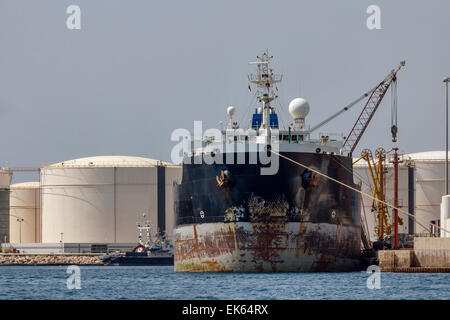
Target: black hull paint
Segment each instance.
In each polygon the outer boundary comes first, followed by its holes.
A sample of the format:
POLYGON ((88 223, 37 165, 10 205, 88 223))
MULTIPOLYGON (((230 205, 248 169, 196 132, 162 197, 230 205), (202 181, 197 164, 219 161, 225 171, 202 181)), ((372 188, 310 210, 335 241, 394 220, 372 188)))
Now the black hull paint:
MULTIPOLYGON (((336 183, 315 174, 285 159, 280 158, 279 172, 274 175, 260 175, 261 165, 239 164, 215 164, 211 165, 201 164, 183 164, 182 184, 176 186, 175 209, 177 225, 211 222, 223 222, 228 208, 233 207, 243 207, 244 213, 237 221, 252 221, 249 199, 262 199, 268 202, 287 203, 286 220, 299 222, 306 221, 317 223, 323 222, 359 226, 358 197, 355 192, 336 183), (227 170, 231 173, 230 182, 227 186, 219 187, 216 178, 220 176, 221 170, 227 170), (308 212, 301 217, 301 209, 308 212)), ((331 155, 304 153, 284 153, 283 155, 317 170, 354 188, 351 158, 331 155)), ((269 207, 263 214, 270 216, 269 207)))

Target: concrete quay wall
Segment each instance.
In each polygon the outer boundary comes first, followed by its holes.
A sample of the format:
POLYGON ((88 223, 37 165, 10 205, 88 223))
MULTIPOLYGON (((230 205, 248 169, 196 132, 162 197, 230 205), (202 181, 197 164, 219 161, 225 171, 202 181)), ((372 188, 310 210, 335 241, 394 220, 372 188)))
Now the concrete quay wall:
POLYGON ((450 268, 450 238, 414 238, 414 249, 408 250, 384 250, 378 251, 378 255, 379 267, 384 271, 396 268, 450 268))

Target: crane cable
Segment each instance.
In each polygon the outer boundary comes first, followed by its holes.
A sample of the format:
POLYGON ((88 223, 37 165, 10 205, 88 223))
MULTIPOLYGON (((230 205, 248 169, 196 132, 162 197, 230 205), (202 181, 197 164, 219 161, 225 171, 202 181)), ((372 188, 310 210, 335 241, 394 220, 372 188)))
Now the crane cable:
POLYGON ((392 142, 396 142, 397 140, 398 127, 397 124, 397 80, 398 79, 394 78, 391 88, 391 124, 392 142))
MULTIPOLYGON (((397 209, 399 212, 411 217, 421 226, 427 229, 427 227, 420 223, 416 217, 403 209, 397 208, 393 205, 384 201, 374 198, 373 196, 359 190, 342 182, 331 177, 321 172, 301 163, 294 160, 271 149, 270 148, 270 152, 271 152, 291 162, 311 171, 343 186, 360 194, 370 198, 370 199, 375 200, 393 209, 397 209)), ((425 224, 435 227, 450 234, 450 231, 449 231, 439 226, 425 222, 425 224)))

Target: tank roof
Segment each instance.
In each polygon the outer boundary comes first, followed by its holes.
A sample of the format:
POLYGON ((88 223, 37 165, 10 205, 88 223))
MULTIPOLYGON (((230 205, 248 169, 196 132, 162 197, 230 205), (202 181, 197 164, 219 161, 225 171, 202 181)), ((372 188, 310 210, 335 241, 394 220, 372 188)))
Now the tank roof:
POLYGON ((48 166, 44 166, 43 168, 60 168, 93 167, 152 167, 160 165, 165 166, 172 166, 173 164, 168 162, 147 158, 131 156, 94 156, 92 157, 88 157, 69 160, 52 164, 48 166))
POLYGON ((24 182, 20 183, 13 184, 9 187, 12 189, 24 189, 39 188, 40 184, 39 182, 24 182))
MULTIPOLYGON (((445 162, 445 151, 443 150, 441 151, 431 151, 421 152, 406 154, 400 154, 400 159, 402 159, 411 161, 416 162, 445 162)), ((367 163, 364 161, 360 161, 353 166, 355 167, 367 167, 367 163)), ((388 166, 392 166, 392 161, 388 161, 386 165, 388 166)), ((392 152, 389 156, 389 158, 393 156, 392 152)), ((353 158, 353 162, 354 161, 358 158, 353 158)), ((450 160, 450 151, 448 154, 450 160)))
MULTIPOLYGON (((446 154, 445 150, 441 150, 443 151, 430 151, 414 153, 409 154, 405 154, 405 157, 407 157, 414 161, 429 160, 435 160, 433 161, 440 160, 444 160, 445 162, 446 154)), ((450 159, 450 151, 448 154, 450 159)))

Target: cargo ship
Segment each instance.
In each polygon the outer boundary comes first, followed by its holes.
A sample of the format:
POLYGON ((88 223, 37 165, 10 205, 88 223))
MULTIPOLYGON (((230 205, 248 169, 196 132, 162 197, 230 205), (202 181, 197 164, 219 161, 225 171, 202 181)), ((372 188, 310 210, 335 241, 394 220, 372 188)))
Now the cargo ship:
POLYGON ((236 108, 228 107, 229 122, 220 130, 221 136, 203 136, 200 141, 192 140, 183 159, 182 179, 175 187, 174 267, 176 272, 341 272, 360 270, 361 227, 360 223, 359 194, 318 174, 320 172, 347 185, 354 187, 351 153, 343 152, 344 137, 320 136, 316 139, 311 138, 311 130, 305 121, 310 109, 309 103, 301 98, 294 99, 288 106, 294 122, 285 128, 280 128, 278 114, 275 106, 278 90, 277 84, 282 81, 282 75, 274 73, 270 65, 272 58, 266 50, 255 62, 249 62, 256 67, 256 73, 248 75, 250 91, 253 85, 256 100, 251 121, 247 127, 241 126, 232 119, 236 108))

